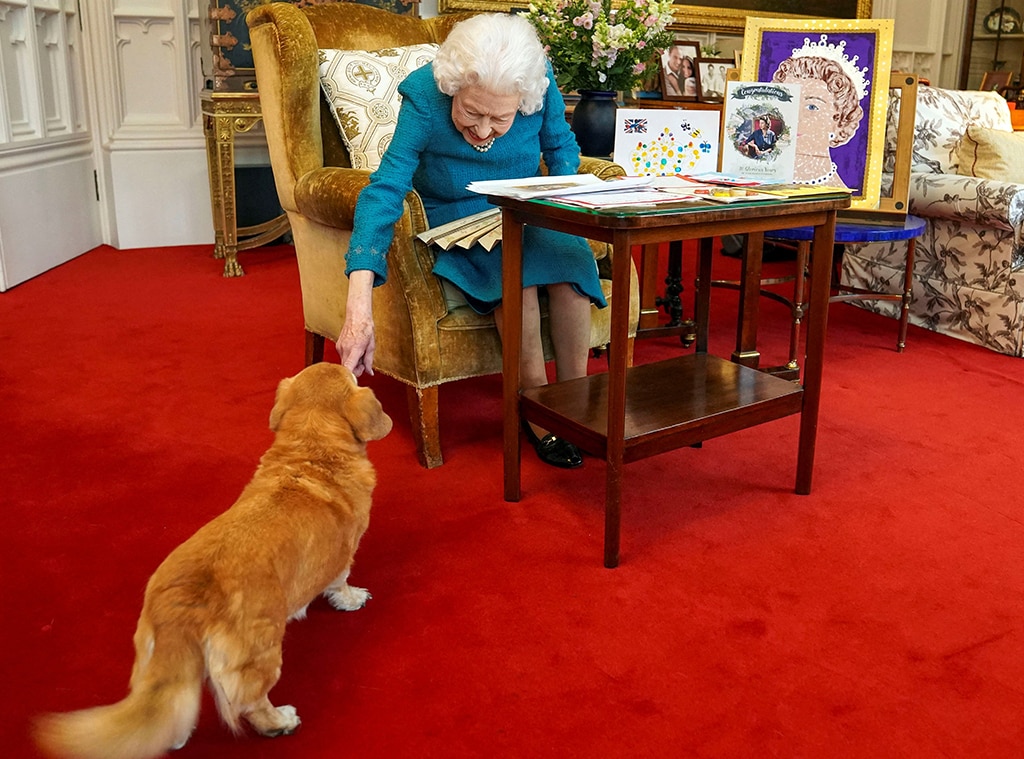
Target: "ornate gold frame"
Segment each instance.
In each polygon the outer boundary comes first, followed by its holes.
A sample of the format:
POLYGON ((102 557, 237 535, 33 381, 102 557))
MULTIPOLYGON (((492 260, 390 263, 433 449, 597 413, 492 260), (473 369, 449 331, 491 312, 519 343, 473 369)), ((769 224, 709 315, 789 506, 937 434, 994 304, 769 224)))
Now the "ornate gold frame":
MULTIPOLYGON (((747 16, 778 18, 809 18, 803 15, 773 12, 768 9, 773 5, 772 0, 763 0, 764 9, 742 10, 722 8, 713 0, 674 5, 675 28, 708 31, 716 31, 743 34, 747 16)), ((507 12, 513 9, 526 9, 530 0, 438 0, 438 13, 469 12, 507 12)), ((863 19, 871 17, 872 7, 872 0, 847 0, 847 5, 856 4, 856 18, 863 19)))
MULTIPOLYGON (((844 33, 873 35, 873 59, 861 61, 869 66, 869 74, 873 82, 890 82, 894 26, 893 19, 837 19, 823 18, 799 19, 773 19, 753 17, 747 22, 740 74, 740 81, 759 82, 758 72, 762 62, 762 47, 766 34, 806 34, 811 37, 826 32, 833 39, 842 39, 844 33)), ((862 103, 865 113, 866 134, 864 156, 863 186, 857 189, 851 202, 851 209, 868 210, 877 208, 880 201, 880 191, 889 91, 888 86, 872 86, 870 93, 862 103)))

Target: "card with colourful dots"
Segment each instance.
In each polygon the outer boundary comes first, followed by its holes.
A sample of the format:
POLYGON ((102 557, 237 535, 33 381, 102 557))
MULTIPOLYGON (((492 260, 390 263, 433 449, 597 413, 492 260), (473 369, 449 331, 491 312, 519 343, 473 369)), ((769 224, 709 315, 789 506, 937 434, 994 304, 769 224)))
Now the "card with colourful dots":
POLYGON ((613 161, 623 167, 628 175, 645 176, 665 176, 718 170, 720 118, 719 110, 617 109, 613 161))

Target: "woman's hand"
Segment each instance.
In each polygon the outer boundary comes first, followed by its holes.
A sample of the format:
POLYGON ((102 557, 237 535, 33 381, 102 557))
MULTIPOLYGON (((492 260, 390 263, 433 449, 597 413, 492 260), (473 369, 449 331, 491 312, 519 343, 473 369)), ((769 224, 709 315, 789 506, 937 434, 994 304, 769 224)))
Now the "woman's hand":
POLYGON ((368 270, 358 270, 352 272, 349 278, 349 289, 346 310, 346 318, 336 345, 342 364, 351 370, 357 378, 365 372, 373 376, 373 360, 375 348, 375 338, 372 311, 372 292, 374 273, 368 270))

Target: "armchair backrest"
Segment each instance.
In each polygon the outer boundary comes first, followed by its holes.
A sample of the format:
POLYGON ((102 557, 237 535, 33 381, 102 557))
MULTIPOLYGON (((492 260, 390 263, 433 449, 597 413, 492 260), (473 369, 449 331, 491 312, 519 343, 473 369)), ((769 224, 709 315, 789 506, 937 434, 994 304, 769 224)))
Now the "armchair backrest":
MULTIPOLYGON (((931 173, 954 174, 958 173, 960 144, 969 125, 973 125, 1012 132, 1009 108, 1005 99, 996 92, 949 90, 922 85, 918 89, 911 171, 915 173, 931 173)), ((890 105, 887 129, 887 153, 890 148, 889 141, 895 139, 894 121, 899 117, 899 97, 890 105)))
POLYGON ((320 90, 318 49, 325 48, 356 50, 375 50, 387 47, 443 41, 454 24, 465 18, 467 14, 454 14, 425 19, 399 15, 354 2, 339 2, 300 8, 287 2, 257 5, 247 16, 261 97, 261 106, 279 197, 284 210, 294 210, 294 186, 297 178, 321 166, 351 166, 348 155, 332 116, 320 90))
MULTIPOLYGON (((353 50, 377 50, 389 47, 402 47, 415 44, 443 42, 453 25, 467 16, 463 14, 438 16, 426 19, 394 14, 374 7, 352 2, 341 2, 309 7, 305 10, 318 48, 353 50)), ((320 121, 324 150, 325 165, 350 166, 348 153, 340 137, 336 123, 325 100, 321 99, 320 121)))

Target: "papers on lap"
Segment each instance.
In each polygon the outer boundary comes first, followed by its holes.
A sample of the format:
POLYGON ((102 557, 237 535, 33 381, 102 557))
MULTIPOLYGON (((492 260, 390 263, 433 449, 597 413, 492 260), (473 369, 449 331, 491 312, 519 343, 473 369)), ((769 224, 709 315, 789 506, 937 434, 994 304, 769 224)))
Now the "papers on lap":
POLYGON ((496 242, 500 241, 501 221, 500 209, 491 208, 485 211, 455 220, 446 224, 431 228, 417 235, 418 239, 429 245, 434 244, 445 250, 449 250, 455 246, 467 248, 479 241, 487 250, 491 250, 496 242), (497 229, 497 236, 492 235, 497 229))

